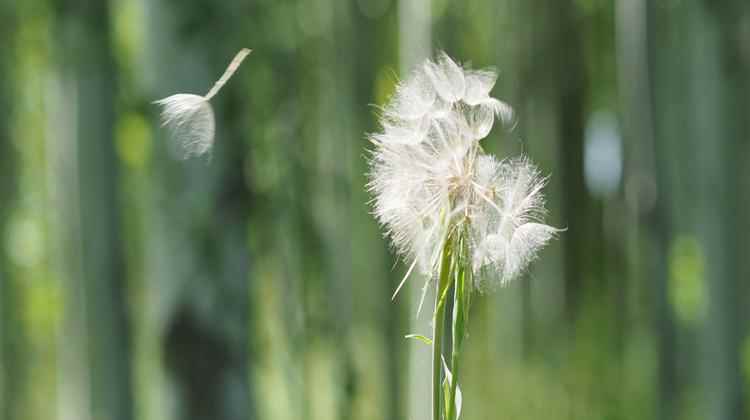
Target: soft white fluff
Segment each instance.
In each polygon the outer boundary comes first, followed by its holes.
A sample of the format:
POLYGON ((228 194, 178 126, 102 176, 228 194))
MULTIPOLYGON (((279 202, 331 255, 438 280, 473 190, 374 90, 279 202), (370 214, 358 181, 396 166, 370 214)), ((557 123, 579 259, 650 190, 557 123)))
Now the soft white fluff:
POLYGON ((215 131, 215 122, 214 113, 210 101, 231 77, 251 50, 242 48, 236 55, 223 74, 205 96, 190 94, 176 94, 153 102, 162 106, 161 118, 163 126, 167 126, 170 130, 172 138, 180 144, 184 152, 186 158, 194 155, 198 156, 207 152, 213 146, 215 131))
POLYGON ((186 157, 194 155, 198 156, 207 152, 213 144, 215 129, 215 121, 213 109, 208 100, 202 96, 190 94, 176 94, 154 102, 163 107, 161 115, 163 125, 169 128, 172 138, 181 145, 186 157))
POLYGON ((487 204, 478 209, 476 221, 472 226, 472 241, 474 245, 473 264, 475 272, 488 266, 496 271, 500 284, 504 285, 518 276, 535 259, 538 252, 559 230, 542 223, 546 212, 542 190, 546 180, 540 176, 539 170, 525 158, 518 158, 499 163, 489 157, 485 170, 491 173, 488 182, 478 182, 475 187, 480 197, 487 204))
POLYGON ((465 228, 470 237, 470 251, 475 273, 490 268, 496 272, 499 283, 504 284, 518 276, 534 258, 540 248, 550 240, 557 230, 541 223, 545 210, 541 189, 545 182, 535 167, 525 158, 501 162, 483 152, 479 141, 489 134, 496 118, 507 124, 512 118, 512 110, 507 104, 489 96, 497 78, 494 72, 464 69, 442 52, 435 62, 428 60, 399 85, 389 103, 382 109, 381 118, 382 132, 369 135, 374 147, 370 158, 369 188, 373 196, 374 213, 398 252, 428 275, 436 275, 443 242, 451 230, 465 228))

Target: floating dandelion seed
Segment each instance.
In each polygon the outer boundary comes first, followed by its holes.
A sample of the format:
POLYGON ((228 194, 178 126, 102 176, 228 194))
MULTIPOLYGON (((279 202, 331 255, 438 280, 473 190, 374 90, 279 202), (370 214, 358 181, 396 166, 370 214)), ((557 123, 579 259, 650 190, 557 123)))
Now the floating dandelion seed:
POLYGON ((213 146, 215 130, 215 121, 213 109, 209 101, 213 98, 232 76, 245 58, 252 50, 243 47, 235 56, 223 74, 205 96, 190 94, 176 94, 153 102, 163 107, 161 114, 162 125, 168 127, 174 140, 180 143, 185 153, 185 158, 195 155, 199 156, 207 152, 213 146))
POLYGON ((545 181, 533 164, 525 158, 499 161, 483 152, 480 141, 489 134, 496 118, 506 124, 511 122, 513 114, 511 106, 489 95, 497 77, 494 72, 464 69, 442 52, 436 62, 428 60, 397 87, 394 96, 381 112, 382 132, 370 135, 374 148, 371 153, 368 187, 374 197, 374 212, 397 251, 411 263, 407 277, 416 266, 432 278, 438 274, 444 242, 452 231, 467 232, 471 266, 475 273, 488 268, 493 269, 500 284, 506 284, 522 272, 558 230, 541 223, 545 212, 542 191, 545 181))

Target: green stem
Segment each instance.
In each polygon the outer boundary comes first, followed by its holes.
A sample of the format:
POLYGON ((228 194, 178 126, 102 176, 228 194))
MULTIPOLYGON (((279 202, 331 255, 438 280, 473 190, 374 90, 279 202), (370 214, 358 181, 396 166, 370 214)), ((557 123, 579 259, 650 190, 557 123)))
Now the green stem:
POLYGON ((435 308, 433 322, 433 347, 432 360, 433 364, 432 379, 432 386, 433 420, 441 420, 440 410, 441 406, 441 373, 442 369, 441 362, 442 338, 444 330, 444 323, 445 303, 444 294, 450 284, 451 270, 451 243, 450 238, 447 238, 443 248, 440 271, 440 276, 436 285, 435 308))
POLYGON ((456 278, 453 293, 453 311, 452 336, 453 347, 451 351, 451 372, 453 379, 451 382, 449 403, 447 409, 448 413, 446 420, 452 420, 458 415, 456 403, 456 389, 458 386, 458 375, 461 352, 464 337, 465 311, 465 307, 466 303, 465 299, 466 269, 464 261, 460 261, 456 271, 456 278))
POLYGON ((457 389, 460 357, 463 340, 465 335, 464 333, 466 310, 467 303, 466 298, 466 288, 465 290, 467 272, 466 259, 465 237, 462 236, 458 242, 458 255, 456 259, 452 329, 451 371, 452 379, 448 403, 446 420, 452 420, 457 417, 456 391, 457 389))

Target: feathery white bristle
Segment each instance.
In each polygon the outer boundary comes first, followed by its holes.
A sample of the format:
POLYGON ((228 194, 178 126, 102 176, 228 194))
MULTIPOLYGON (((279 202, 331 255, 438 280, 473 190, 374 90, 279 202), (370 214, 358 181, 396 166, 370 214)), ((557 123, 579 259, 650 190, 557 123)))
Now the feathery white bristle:
POLYGON ((210 104, 204 97, 190 94, 177 94, 154 102, 163 107, 161 116, 163 125, 169 128, 172 138, 180 144, 185 154, 185 158, 192 156, 199 156, 207 152, 213 144, 215 129, 215 122, 213 110, 210 104))
POLYGON ((488 267, 493 268, 499 283, 503 284, 518 276, 558 230, 540 222, 545 212, 541 190, 545 181, 534 166, 525 158, 500 162, 483 152, 479 142, 490 133, 496 117, 508 124, 513 116, 511 106, 489 95, 496 80, 495 72, 464 69, 442 52, 435 62, 428 60, 399 85, 390 101, 382 110, 381 118, 382 132, 369 135, 374 147, 371 152, 368 188, 373 195, 374 213, 398 252, 409 261, 415 261, 424 274, 433 275, 437 273, 443 243, 449 231, 458 227, 466 227, 470 237, 470 255, 475 273, 488 267))
MULTIPOLYGON (((503 162, 494 162, 494 171, 481 189, 492 192, 491 197, 484 196, 483 200, 489 199, 489 206, 482 209, 486 213, 480 219, 484 223, 474 226, 474 241, 477 249, 473 256, 474 270, 477 271, 490 265, 500 278, 500 284, 504 285, 520 275, 536 257, 539 250, 560 231, 541 222, 546 214, 542 189, 546 181, 540 174, 537 168, 525 158, 518 158, 503 162)), ((487 172, 491 168, 484 168, 487 172)))
POLYGON ((244 59, 252 51, 244 47, 235 56, 223 74, 205 96, 190 94, 177 94, 155 101, 155 104, 162 106, 161 119, 163 125, 169 128, 172 139, 178 142, 184 152, 184 157, 199 156, 209 151, 214 143, 215 129, 215 119, 213 110, 209 100, 216 95, 236 71, 244 59))

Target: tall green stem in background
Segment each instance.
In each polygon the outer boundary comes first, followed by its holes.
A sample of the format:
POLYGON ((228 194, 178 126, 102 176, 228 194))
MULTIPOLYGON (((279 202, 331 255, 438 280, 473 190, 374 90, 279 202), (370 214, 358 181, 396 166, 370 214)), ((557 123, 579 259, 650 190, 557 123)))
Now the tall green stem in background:
POLYGON ((116 115, 115 105, 117 82, 112 46, 111 8, 108 1, 65 0, 55 2, 55 23, 52 27, 55 53, 54 86, 49 93, 51 126, 45 151, 51 173, 49 190, 55 204, 52 235, 55 246, 54 269, 61 280, 62 308, 58 346, 59 391, 58 417, 63 418, 125 420, 134 418, 131 376, 130 325, 122 244, 122 232, 119 202, 120 175, 118 158, 113 141, 116 115))

